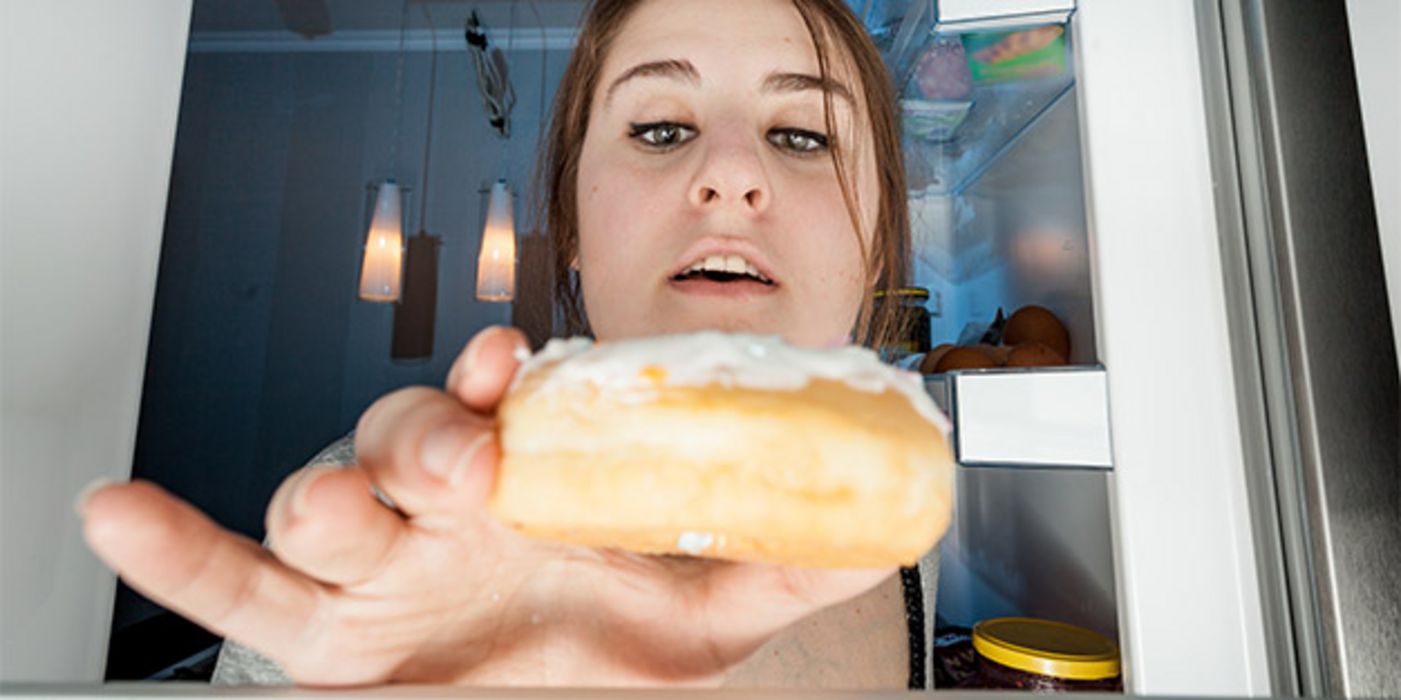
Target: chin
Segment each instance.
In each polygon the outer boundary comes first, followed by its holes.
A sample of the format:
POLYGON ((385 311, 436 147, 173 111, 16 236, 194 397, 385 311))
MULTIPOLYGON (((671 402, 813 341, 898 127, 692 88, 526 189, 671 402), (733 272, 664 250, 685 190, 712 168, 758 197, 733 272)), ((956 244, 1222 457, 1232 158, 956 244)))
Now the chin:
POLYGON ((693 319, 665 324, 655 334, 675 334, 706 331, 717 331, 731 333, 742 333, 767 336, 779 336, 786 342, 797 347, 822 348, 846 344, 850 341, 848 333, 794 328, 789 324, 759 322, 752 318, 732 318, 693 319))
POLYGON ((834 328, 826 324, 806 326, 794 322, 793 318, 781 318, 772 313, 754 314, 734 313, 734 309, 692 309, 670 309, 633 318, 603 319, 591 319, 594 336, 600 340, 618 340, 630 338, 710 331, 750 334, 781 337, 786 342, 799 347, 822 348, 850 344, 850 328, 834 328))
POLYGON ((631 338, 713 331, 782 336, 787 342, 795 343, 802 334, 796 334, 782 324, 767 323, 751 318, 718 315, 714 316, 676 313, 653 319, 638 319, 631 323, 593 323, 592 329, 596 338, 600 340, 618 340, 631 338))

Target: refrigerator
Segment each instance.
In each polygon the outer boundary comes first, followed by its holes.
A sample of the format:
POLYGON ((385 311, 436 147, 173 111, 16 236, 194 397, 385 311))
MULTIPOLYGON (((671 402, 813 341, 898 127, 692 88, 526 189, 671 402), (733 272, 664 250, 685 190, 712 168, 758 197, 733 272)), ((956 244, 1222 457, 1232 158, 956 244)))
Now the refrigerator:
POLYGON ((957 473, 956 519, 939 555, 938 621, 959 627, 1006 614, 1054 619, 1100 631, 1120 645, 1126 693, 1156 694, 1395 696, 1401 692, 1401 495, 1397 366, 1344 5, 1340 3, 1278 3, 1256 0, 1132 3, 1115 0, 850 0, 883 51, 900 90, 914 244, 913 283, 930 291, 931 344, 975 342, 997 315, 1031 303, 1048 308, 1068 327, 1073 344, 1064 367, 955 370, 925 375, 926 387, 953 418, 957 473), (1006 71, 979 64, 999 39, 1025 54, 1006 71))
MULTIPOLYGON (((1046 304, 1071 326, 1072 350, 1067 367, 930 374, 924 383, 955 420, 959 495, 956 523, 941 549, 938 614, 952 625, 1007 613, 1061 619, 1109 634, 1121 646, 1126 692, 1147 695, 1401 696, 1401 479, 1397 363, 1385 294, 1368 158, 1396 157, 1366 150, 1343 3, 1235 0, 848 0, 881 46, 906 98, 921 57, 931 50, 968 52, 963 35, 1057 27, 1064 70, 980 85, 923 113, 937 130, 906 138, 916 244, 915 283, 930 288, 931 341, 951 341, 1004 306, 1046 304)), ((41 55, 59 45, 68 57, 123 56, 136 61, 59 62, 14 74, 27 99, 9 102, 18 123, 48 136, 5 145, 36 168, 22 181, 7 182, 6 252, 37 251, 60 239, 71 256, 15 255, 5 269, 6 299, 46 298, 37 311, 6 303, 3 682, 101 680, 114 580, 84 548, 69 501, 94 476, 126 478, 133 453, 190 4, 125 9, 126 31, 86 32, 78 43, 59 39, 91 26, 50 10, 22 12, 11 48, 41 55), (51 207, 55 191, 99 201, 125 196, 131 207, 51 207), (93 364, 69 351, 107 348, 99 373, 72 371, 93 364), (109 77, 121 90, 94 90, 93 75, 109 77)))

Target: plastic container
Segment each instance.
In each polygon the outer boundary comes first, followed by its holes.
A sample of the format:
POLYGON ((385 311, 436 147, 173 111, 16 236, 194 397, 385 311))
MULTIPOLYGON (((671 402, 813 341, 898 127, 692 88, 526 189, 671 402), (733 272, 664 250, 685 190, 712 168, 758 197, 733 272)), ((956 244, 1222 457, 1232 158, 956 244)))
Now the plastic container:
POLYGON ((957 684, 959 689, 996 689, 1047 692, 1076 692, 1091 691, 1122 692, 1119 652, 1115 644, 1103 636, 1086 629, 1053 621, 1030 618, 995 618, 978 623, 973 629, 972 642, 976 656, 975 671, 957 684))

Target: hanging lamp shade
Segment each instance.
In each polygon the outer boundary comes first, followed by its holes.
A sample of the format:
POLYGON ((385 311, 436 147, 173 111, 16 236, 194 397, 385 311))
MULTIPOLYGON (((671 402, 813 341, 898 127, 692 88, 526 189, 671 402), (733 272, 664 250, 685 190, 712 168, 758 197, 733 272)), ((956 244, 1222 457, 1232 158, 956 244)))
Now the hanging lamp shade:
POLYGON ((373 217, 366 237, 360 278, 359 299, 376 302, 394 302, 400 299, 404 240, 402 229, 402 192, 394 180, 385 180, 378 189, 373 217))
POLYGON ((512 301, 515 293, 516 243, 513 216, 513 201, 510 189, 505 180, 498 180, 491 188, 487 215, 478 260, 476 290, 476 299, 484 301, 512 301))

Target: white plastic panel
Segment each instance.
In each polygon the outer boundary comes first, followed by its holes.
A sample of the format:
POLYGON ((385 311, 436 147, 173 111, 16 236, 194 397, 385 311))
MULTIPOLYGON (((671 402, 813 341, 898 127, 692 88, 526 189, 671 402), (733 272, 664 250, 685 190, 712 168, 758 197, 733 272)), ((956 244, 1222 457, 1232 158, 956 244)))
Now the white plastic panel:
POLYGON ((1000 465, 1055 466, 1108 469, 1112 464, 1104 372, 1101 368, 1059 370, 958 373, 952 379, 953 398, 958 462, 965 465, 1000 465))
POLYGON ((943 28, 958 31, 983 31, 1011 27, 1065 22, 1075 7, 1075 0, 938 0, 936 4, 937 10, 937 23, 943 28))
POLYGON ((86 547, 72 504, 85 485, 99 477, 126 479, 130 475, 176 125, 191 2, 166 0, 114 3, 104 0, 76 0, 68 2, 0 2, 0 82, 3 86, 0 201, 3 360, 0 441, 0 519, 0 682, 94 682, 103 678, 116 578, 86 547))
POLYGON ((1358 85, 1358 93, 1368 150, 1368 157, 1390 308, 1396 355, 1401 362, 1401 82, 1396 81, 1395 68, 1401 65, 1401 4, 1393 0, 1347 0, 1348 24, 1358 85))
POLYGON ((1127 3, 1120 0, 1080 0, 1073 19, 1085 158, 1099 356, 1105 367, 1113 441, 1111 492, 1121 640, 1126 668, 1126 691, 1139 695, 1259 696, 1271 693, 1228 328, 1194 2, 1127 3))

